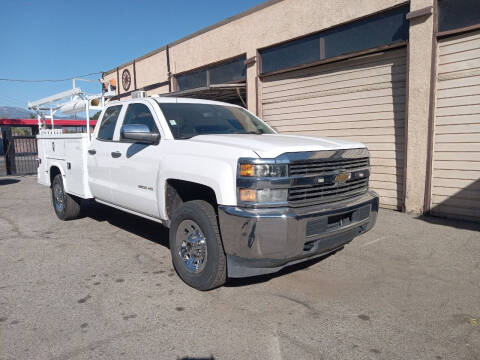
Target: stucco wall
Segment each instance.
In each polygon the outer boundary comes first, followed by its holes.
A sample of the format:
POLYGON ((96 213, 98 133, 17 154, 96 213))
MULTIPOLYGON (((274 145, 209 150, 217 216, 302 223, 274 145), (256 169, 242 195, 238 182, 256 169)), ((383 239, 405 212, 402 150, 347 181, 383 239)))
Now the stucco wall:
MULTIPOLYGON (((408 91, 408 107, 406 163, 406 193, 405 206, 407 212, 419 213, 423 211, 425 192, 428 143, 428 131, 431 88, 431 78, 433 43, 433 15, 410 20, 408 91)), ((411 12, 429 6, 433 6, 433 0, 411 0, 411 12)))
POLYGON ((168 80, 168 77, 166 51, 162 51, 154 55, 136 61, 137 88, 139 88, 155 83, 162 82, 168 80))

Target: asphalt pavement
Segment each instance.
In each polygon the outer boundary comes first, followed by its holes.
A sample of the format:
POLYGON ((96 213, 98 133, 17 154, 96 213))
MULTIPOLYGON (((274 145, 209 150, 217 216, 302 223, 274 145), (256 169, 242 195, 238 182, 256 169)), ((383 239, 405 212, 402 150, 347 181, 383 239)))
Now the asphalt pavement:
POLYGON ((395 359, 480 359, 480 224, 414 216, 381 209, 376 227, 332 256, 287 269, 276 275, 231 281, 224 287, 208 292, 200 292, 186 286, 173 271, 168 246, 168 230, 160 225, 104 206, 93 206, 82 219, 66 222, 58 221, 52 209, 49 188, 36 184, 35 177, 0 177, 0 359, 395 359))

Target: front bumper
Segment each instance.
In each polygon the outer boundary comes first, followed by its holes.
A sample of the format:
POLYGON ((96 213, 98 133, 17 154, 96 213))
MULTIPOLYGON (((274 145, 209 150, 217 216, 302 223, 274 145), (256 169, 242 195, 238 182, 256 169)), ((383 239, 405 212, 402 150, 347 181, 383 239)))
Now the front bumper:
POLYGON ((340 248, 357 236, 370 230, 375 224, 378 212, 379 197, 373 190, 364 194, 354 198, 333 203, 297 208, 273 208, 251 209, 229 206, 219 206, 219 219, 224 248, 227 255, 227 268, 229 277, 246 277, 276 272, 286 266, 327 254, 340 248))

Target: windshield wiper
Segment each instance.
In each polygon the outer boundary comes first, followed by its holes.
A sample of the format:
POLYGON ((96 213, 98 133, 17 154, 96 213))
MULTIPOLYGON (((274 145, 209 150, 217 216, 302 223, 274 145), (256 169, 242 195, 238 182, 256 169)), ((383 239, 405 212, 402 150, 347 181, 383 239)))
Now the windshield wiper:
POLYGON ((264 134, 261 132, 252 131, 249 131, 245 132, 235 132, 232 134, 248 134, 260 135, 264 134))

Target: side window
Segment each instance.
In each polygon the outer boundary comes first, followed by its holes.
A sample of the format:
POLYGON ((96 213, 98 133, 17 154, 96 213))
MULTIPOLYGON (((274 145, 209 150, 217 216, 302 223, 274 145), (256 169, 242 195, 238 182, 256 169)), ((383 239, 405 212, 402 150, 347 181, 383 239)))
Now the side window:
POLYGON ((112 106, 107 108, 102 119, 99 130, 97 138, 103 140, 112 140, 117 120, 121 110, 122 105, 118 105, 116 106, 112 106))
POLYGON ((160 133, 156 125, 153 117, 148 107, 144 104, 139 103, 135 103, 129 105, 126 112, 124 120, 123 125, 132 124, 143 124, 148 126, 150 132, 155 133, 160 133))

